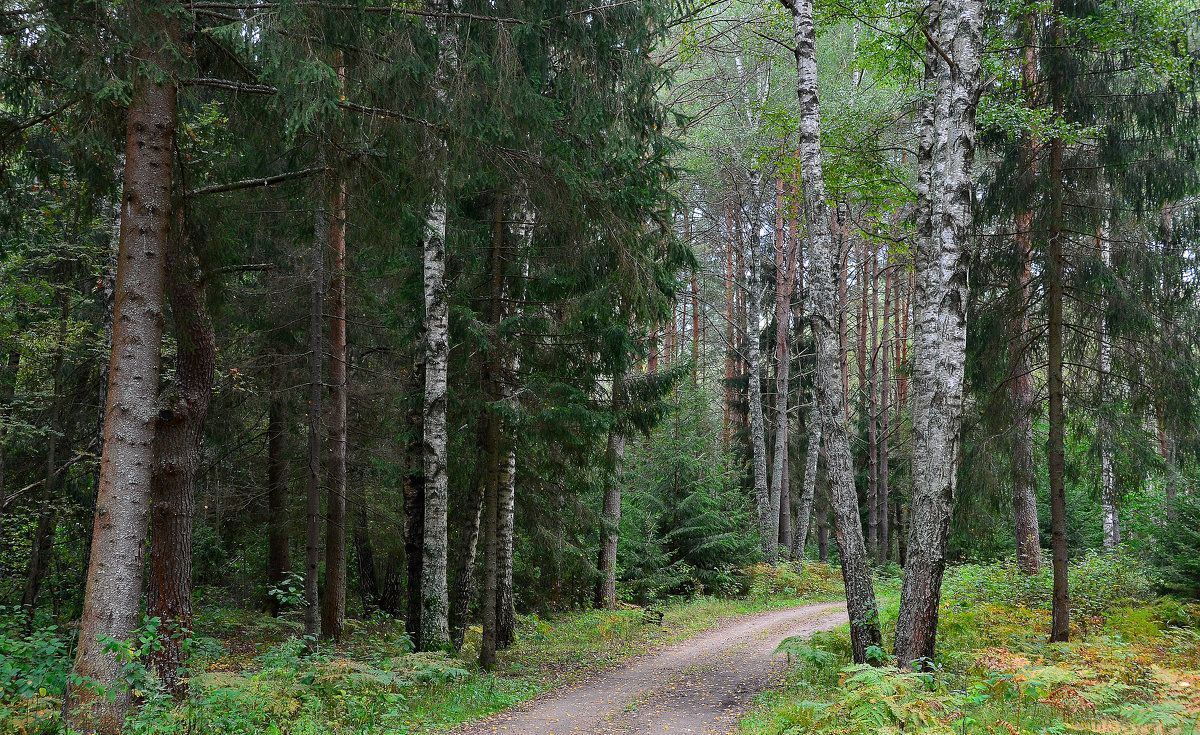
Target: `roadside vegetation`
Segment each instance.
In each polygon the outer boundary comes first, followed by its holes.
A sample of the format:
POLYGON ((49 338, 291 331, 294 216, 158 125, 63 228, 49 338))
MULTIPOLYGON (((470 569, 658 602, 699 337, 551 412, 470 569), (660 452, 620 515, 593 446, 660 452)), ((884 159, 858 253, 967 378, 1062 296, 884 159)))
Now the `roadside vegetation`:
MULTIPOLYGON (((739 735, 1048 735, 1052 733, 1147 735, 1200 733, 1200 605, 1157 594, 1160 580, 1133 556, 1091 554, 1072 565, 1074 625, 1070 642, 1048 643, 1052 582, 1049 570, 1027 578, 1011 562, 960 566, 948 570, 940 620, 937 658, 923 671, 900 671, 891 666, 851 665, 848 629, 818 634, 808 641, 790 639, 781 646, 793 664, 786 687, 765 696, 757 709, 744 720, 739 735)), ((880 587, 885 630, 893 629, 899 599, 880 587)))
MULTIPOLYGON (((678 598, 659 607, 624 606, 615 610, 589 610, 547 617, 519 616, 517 643, 502 654, 494 672, 481 671, 476 662, 481 630, 471 628, 458 655, 415 652, 401 621, 384 617, 354 622, 345 642, 307 655, 299 609, 276 619, 262 613, 222 607, 202 613, 190 645, 190 697, 180 705, 156 691, 150 674, 142 664, 154 643, 154 630, 142 630, 137 637, 141 647, 122 647, 126 682, 143 700, 143 706, 127 724, 125 732, 158 735, 202 733, 209 735, 409 734, 436 733, 519 704, 550 688, 570 683, 630 658, 711 629, 729 618, 813 602, 836 600, 841 592, 840 571, 834 566, 817 563, 798 571, 793 567, 758 565, 730 575, 740 583, 739 596, 678 598)), ((60 732, 61 696, 69 674, 69 642, 64 632, 49 627, 27 637, 19 634, 19 617, 5 614, 0 639, 0 732, 41 735, 60 732)))

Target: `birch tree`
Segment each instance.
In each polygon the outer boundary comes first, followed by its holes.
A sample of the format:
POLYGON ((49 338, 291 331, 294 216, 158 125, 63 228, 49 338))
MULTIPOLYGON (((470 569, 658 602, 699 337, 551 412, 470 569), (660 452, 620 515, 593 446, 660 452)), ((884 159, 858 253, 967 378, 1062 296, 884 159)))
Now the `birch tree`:
POLYGON ((934 0, 927 9, 929 24, 926 79, 934 86, 923 107, 919 156, 918 227, 914 263, 917 281, 914 302, 913 430, 914 442, 910 530, 895 648, 898 661, 905 666, 933 657, 947 541, 959 461, 964 388, 968 283, 967 273, 973 230, 975 111, 979 97, 984 3, 980 0, 934 0))
POLYGON ((820 121, 813 6, 811 0, 783 0, 792 14, 797 74, 797 94, 800 108, 799 151, 805 218, 811 243, 809 286, 812 299, 814 341, 817 355, 816 399, 826 453, 826 463, 835 517, 835 533, 840 553, 851 627, 853 659, 860 663, 867 661, 868 649, 881 645, 877 605, 862 530, 851 455, 839 351, 837 297, 835 283, 834 246, 822 167, 820 121))

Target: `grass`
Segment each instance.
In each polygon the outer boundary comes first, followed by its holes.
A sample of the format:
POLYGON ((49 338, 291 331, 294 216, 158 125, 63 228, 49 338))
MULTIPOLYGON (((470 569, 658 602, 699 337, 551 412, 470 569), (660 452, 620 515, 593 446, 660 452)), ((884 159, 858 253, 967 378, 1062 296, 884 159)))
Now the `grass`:
MULTIPOLYGON (((765 694, 740 725, 739 735, 869 735, 899 733, 910 735, 1048 735, 1052 733, 1092 733, 1098 735, 1198 735, 1200 727, 1200 607, 1168 598, 1153 598, 1152 587, 1130 577, 1128 569, 1115 569, 1123 560, 1083 560, 1076 569, 1079 594, 1070 644, 1048 644, 1049 612, 1043 579, 1014 579, 1015 570, 1003 565, 961 567, 948 572, 941 616, 938 659, 932 672, 915 674, 884 667, 850 667, 848 630, 844 629, 787 644, 794 663, 785 687, 765 694)), ((885 628, 894 622, 898 600, 891 590, 881 596, 885 628)))
MULTIPOLYGON (((143 682, 144 704, 126 727, 126 735, 243 735, 248 732, 269 735, 431 735, 493 714, 636 656, 708 631, 731 617, 838 598, 841 577, 836 568, 810 564, 802 574, 790 568, 756 567, 748 570, 748 595, 735 599, 700 598, 664 605, 662 624, 648 622, 640 608, 576 612, 549 617, 521 616, 516 645, 501 653, 496 671, 488 674, 474 666, 481 631, 472 628, 459 655, 414 653, 400 621, 381 619, 353 622, 346 643, 307 656, 296 619, 273 619, 251 611, 211 607, 197 618, 190 699, 178 704, 154 693, 152 682, 143 682)), ((38 696, 0 700, 0 732, 58 733, 57 713, 61 692, 57 686, 35 687, 38 696)))

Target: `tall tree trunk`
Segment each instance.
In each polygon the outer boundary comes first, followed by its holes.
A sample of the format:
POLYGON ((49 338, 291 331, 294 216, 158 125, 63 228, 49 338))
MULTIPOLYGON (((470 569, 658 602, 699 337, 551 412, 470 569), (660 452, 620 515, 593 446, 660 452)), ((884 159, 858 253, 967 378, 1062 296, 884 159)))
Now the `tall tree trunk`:
POLYGON ((513 584, 513 566, 515 519, 516 461, 515 444, 511 436, 504 463, 498 505, 498 531, 497 535, 498 561, 497 567, 498 589, 496 596, 497 601, 496 644, 499 649, 506 649, 515 641, 515 606, 513 584))
POLYGON ((309 369, 308 426, 306 499, 304 621, 308 647, 313 648, 321 631, 321 614, 318 576, 321 556, 321 485, 323 477, 322 442, 321 426, 324 414, 324 342, 322 329, 326 297, 325 255, 331 232, 324 191, 324 182, 319 182, 316 188, 316 206, 314 210, 314 240, 312 245, 309 326, 309 369))
POLYGON ((612 389, 612 426, 609 431, 605 459, 605 480, 598 570, 599 574, 595 599, 595 606, 600 609, 615 609, 617 603, 616 590, 616 568, 621 510, 621 472, 623 468, 626 438, 620 417, 625 406, 626 375, 620 374, 614 377, 612 389))
POLYGON ((880 558, 880 550, 887 542, 879 537, 883 521, 880 515, 880 492, 878 456, 878 374, 877 370, 878 330, 878 265, 877 248, 873 242, 866 245, 868 251, 864 287, 869 294, 867 313, 868 346, 866 364, 865 404, 866 408, 868 468, 868 501, 871 505, 868 511, 869 526, 868 547, 880 558))
POLYGON ((487 475, 489 471, 490 453, 488 445, 488 408, 479 411, 476 447, 476 467, 471 479, 468 496, 464 505, 466 517, 461 532, 462 542, 455 555, 453 581, 449 596, 450 609, 448 621, 451 647, 457 649, 461 647, 467 626, 476 587, 475 570, 478 554, 479 540, 483 525, 485 508, 487 475))
POLYGON ((195 514, 195 486, 200 464, 203 431, 213 390, 216 355, 214 328, 207 308, 205 290, 199 279, 199 266, 182 216, 178 216, 176 237, 168 252, 166 285, 178 348, 174 402, 160 413, 155 446, 156 464, 152 484, 150 567, 147 614, 159 619, 158 649, 151 654, 150 663, 167 691, 178 699, 187 694, 187 679, 181 676, 185 660, 184 642, 190 635, 192 616, 191 596, 193 523, 195 514))
MULTIPOLYGON (((1013 489, 1014 528, 1018 568, 1026 575, 1037 575, 1041 565, 1041 558, 1033 452, 1034 385, 1029 356, 1031 338, 1028 313, 1033 301, 1032 274, 1034 214, 1033 203, 1038 165, 1038 146, 1035 138, 1028 133, 1022 142, 1021 156, 1025 195, 1030 200, 1015 217, 1015 240, 1018 262, 1013 290, 1016 295, 1009 347, 1010 355, 1009 399, 1013 416, 1013 431, 1011 465, 1013 489)), ((1031 104, 1036 100, 1034 90, 1037 83, 1037 15, 1029 14, 1024 21, 1026 37, 1022 66, 1022 81, 1027 102, 1031 104)))
POLYGON ((779 180, 776 185, 775 260, 776 279, 775 288, 776 353, 775 386, 775 436, 771 484, 778 503, 778 546, 783 553, 791 555, 793 544, 792 538, 789 477, 786 471, 789 447, 789 420, 788 407, 790 391, 790 330, 791 302, 794 288, 798 246, 788 247, 784 226, 783 180, 779 180))
POLYGON ((939 53, 927 52, 927 65, 934 65, 936 89, 923 114, 920 154, 921 175, 918 196, 924 196, 914 260, 917 278, 913 380, 914 384, 913 425, 914 447, 911 525, 895 648, 901 666, 933 658, 946 546, 959 463, 966 351, 967 270, 973 232, 973 166, 976 130, 975 111, 980 90, 983 12, 983 0, 941 0, 931 32, 941 49, 952 49, 952 61, 944 62, 939 53))
POLYGON ((500 573, 500 495, 505 492, 503 474, 507 458, 506 448, 502 447, 502 405, 505 401, 504 352, 501 347, 500 330, 504 314, 504 295, 507 247, 507 198, 498 192, 493 201, 490 254, 488 260, 489 294, 486 317, 490 328, 489 342, 483 358, 484 372, 484 394, 489 404, 486 417, 486 452, 484 520, 485 539, 484 588, 482 609, 483 633, 480 651, 480 664, 486 671, 494 667, 498 640, 500 573))
MULTIPOLYGON (((271 371, 275 387, 269 400, 267 436, 268 547, 266 576, 269 587, 274 587, 285 581, 291 569, 286 447, 288 434, 287 421, 287 402, 279 387, 283 384, 284 370, 278 366, 271 371)), ((268 613, 274 617, 280 614, 279 600, 268 594, 266 605, 268 613)))
POLYGON ((889 325, 893 299, 893 271, 888 265, 888 257, 886 249, 883 257, 884 277, 884 297, 882 313, 882 323, 879 328, 880 342, 880 369, 878 415, 877 458, 877 491, 879 527, 877 554, 878 563, 882 565, 888 562, 891 550, 890 497, 890 456, 889 452, 891 383, 890 362, 891 357, 889 325))
MULTIPOLYGON (((1107 319, 1107 299, 1102 299, 1099 306, 1100 312, 1098 319, 1098 369, 1100 414, 1097 424, 1097 439, 1101 463, 1101 501, 1104 548, 1108 550, 1115 550, 1122 542, 1110 427, 1107 415, 1109 400, 1112 359, 1112 350, 1107 319)), ((1097 232, 1096 243, 1106 280, 1111 266, 1111 244, 1106 230, 1102 225, 1097 232)))
POLYGON ((447 468, 447 379, 449 344, 449 309, 445 279, 447 216, 444 192, 439 192, 431 208, 427 224, 424 250, 425 346, 424 429, 424 497, 425 501, 422 576, 421 650, 439 650, 449 645, 447 570, 448 525, 447 520, 448 485, 447 468))
POLYGON ((70 684, 64 702, 66 725, 82 732, 94 731, 105 735, 118 732, 130 702, 130 692, 120 683, 121 665, 103 641, 128 639, 139 621, 144 548, 147 526, 157 413, 164 292, 164 267, 172 230, 173 145, 177 115, 173 60, 178 33, 178 19, 135 3, 129 10, 138 43, 134 55, 148 71, 136 74, 127 119, 126 158, 113 332, 105 410, 104 435, 91 549, 72 682, 92 681, 113 691, 113 697, 101 696, 95 687, 70 684))
MULTIPOLYGON (((421 579, 422 608, 420 618, 419 651, 445 650, 450 645, 449 628, 448 560, 447 387, 449 348, 449 304, 445 271, 448 228, 448 179, 446 168, 450 165, 449 144, 443 133, 432 134, 430 163, 441 168, 425 221, 423 251, 423 277, 425 356, 423 419, 424 516, 421 579)), ((427 26, 438 38, 438 57, 434 78, 434 94, 443 107, 450 107, 450 72, 457 64, 456 34, 444 17, 427 19, 427 26)), ((442 0, 433 4, 435 10, 448 9, 451 3, 442 0)))
POLYGON ((6 485, 4 441, 8 430, 8 425, 13 409, 13 403, 20 364, 21 354, 17 346, 13 345, 9 349, 5 362, 5 370, 0 376, 0 520, 4 516, 9 500, 5 490, 6 485))
MULTIPOLYGON (((1049 413, 1048 463, 1051 510, 1053 572, 1053 592, 1050 642, 1068 641, 1070 625, 1067 530, 1065 486, 1065 423, 1063 373, 1063 303, 1064 293, 1063 222, 1063 162, 1065 141, 1057 135, 1050 141, 1049 179, 1050 220, 1045 263, 1047 286, 1048 329, 1048 372, 1047 377, 1049 413)), ((1065 81, 1062 76, 1061 59, 1054 59, 1050 80, 1051 94, 1056 115, 1061 117, 1065 109, 1065 81)), ((1053 0, 1050 44, 1061 53, 1063 38, 1059 0, 1053 0)))
POLYGON ((813 331, 817 354, 817 401, 826 453, 826 464, 835 515, 835 533, 839 547, 850 621, 853 658, 858 663, 866 662, 868 648, 880 646, 882 640, 879 627, 877 606, 863 537, 853 471, 845 406, 846 397, 840 379, 840 370, 833 244, 821 162, 820 121, 812 0, 793 0, 792 9, 797 69, 797 92, 800 110, 799 145, 805 212, 812 244, 810 286, 813 309, 813 331))
POLYGON ((723 445, 727 448, 731 447, 733 418, 735 415, 735 357, 737 350, 737 339, 735 297, 734 257, 735 243, 733 227, 732 209, 726 204, 724 218, 726 227, 725 252, 726 259, 724 284, 725 292, 725 358, 723 416, 723 445))
MULTIPOLYGON (((746 332, 746 357, 748 376, 748 399, 752 469, 752 479, 757 507, 762 548, 765 558, 771 563, 778 557, 778 507, 768 484, 765 427, 762 390, 761 323, 761 267, 758 244, 758 223, 755 217, 749 224, 749 236, 743 239, 743 228, 739 222, 736 230, 740 247, 749 266, 749 275, 745 296, 747 306, 744 324, 746 332)), ((759 187, 754 185, 756 194, 759 187)))
MULTIPOLYGON (((346 536, 348 427, 347 422, 349 399, 349 355, 347 338, 346 227, 346 182, 339 174, 333 182, 330 199, 329 243, 333 269, 331 276, 329 305, 330 389, 331 402, 328 431, 329 459, 326 511, 325 564, 325 591, 321 621, 322 635, 335 641, 340 640, 344 632, 346 608, 347 566, 346 536)), ((339 76, 344 77, 344 67, 339 67, 339 76)))

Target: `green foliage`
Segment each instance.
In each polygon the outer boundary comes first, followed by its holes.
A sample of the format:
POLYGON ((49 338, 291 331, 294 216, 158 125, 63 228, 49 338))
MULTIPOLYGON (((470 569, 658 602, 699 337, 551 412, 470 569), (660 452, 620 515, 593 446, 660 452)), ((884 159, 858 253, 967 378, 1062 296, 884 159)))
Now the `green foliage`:
POLYGON ((623 499, 619 553, 620 592, 626 598, 641 604, 671 596, 726 595, 741 592, 744 585, 737 570, 759 557, 751 504, 741 487, 732 455, 720 445, 720 433, 711 411, 711 395, 693 386, 679 387, 666 414, 652 431, 629 442, 622 477, 623 499))
MULTIPOLYGON (((1152 599, 1158 586, 1155 573, 1140 556, 1127 552, 1114 553, 1088 552, 1072 563, 1070 570, 1072 610, 1084 616, 1100 616, 1123 605, 1145 603, 1152 599)), ((948 604, 961 609, 980 604, 1000 604, 1043 610, 1050 610, 1053 586, 1052 566, 1044 563, 1036 576, 1023 575, 1012 560, 985 564, 958 565, 948 570, 942 592, 948 604)))
POLYGON ((748 593, 751 597, 764 598, 779 596, 801 597, 812 599, 833 599, 843 594, 843 584, 840 568, 832 564, 817 562, 800 564, 783 563, 775 565, 757 564, 748 569, 748 593))
POLYGON ((1170 506, 1168 513, 1155 516, 1157 523, 1155 538, 1157 542, 1152 551, 1165 582, 1171 589, 1195 597, 1200 596, 1200 554, 1196 553, 1200 546, 1200 496, 1189 493, 1180 495, 1170 506))

